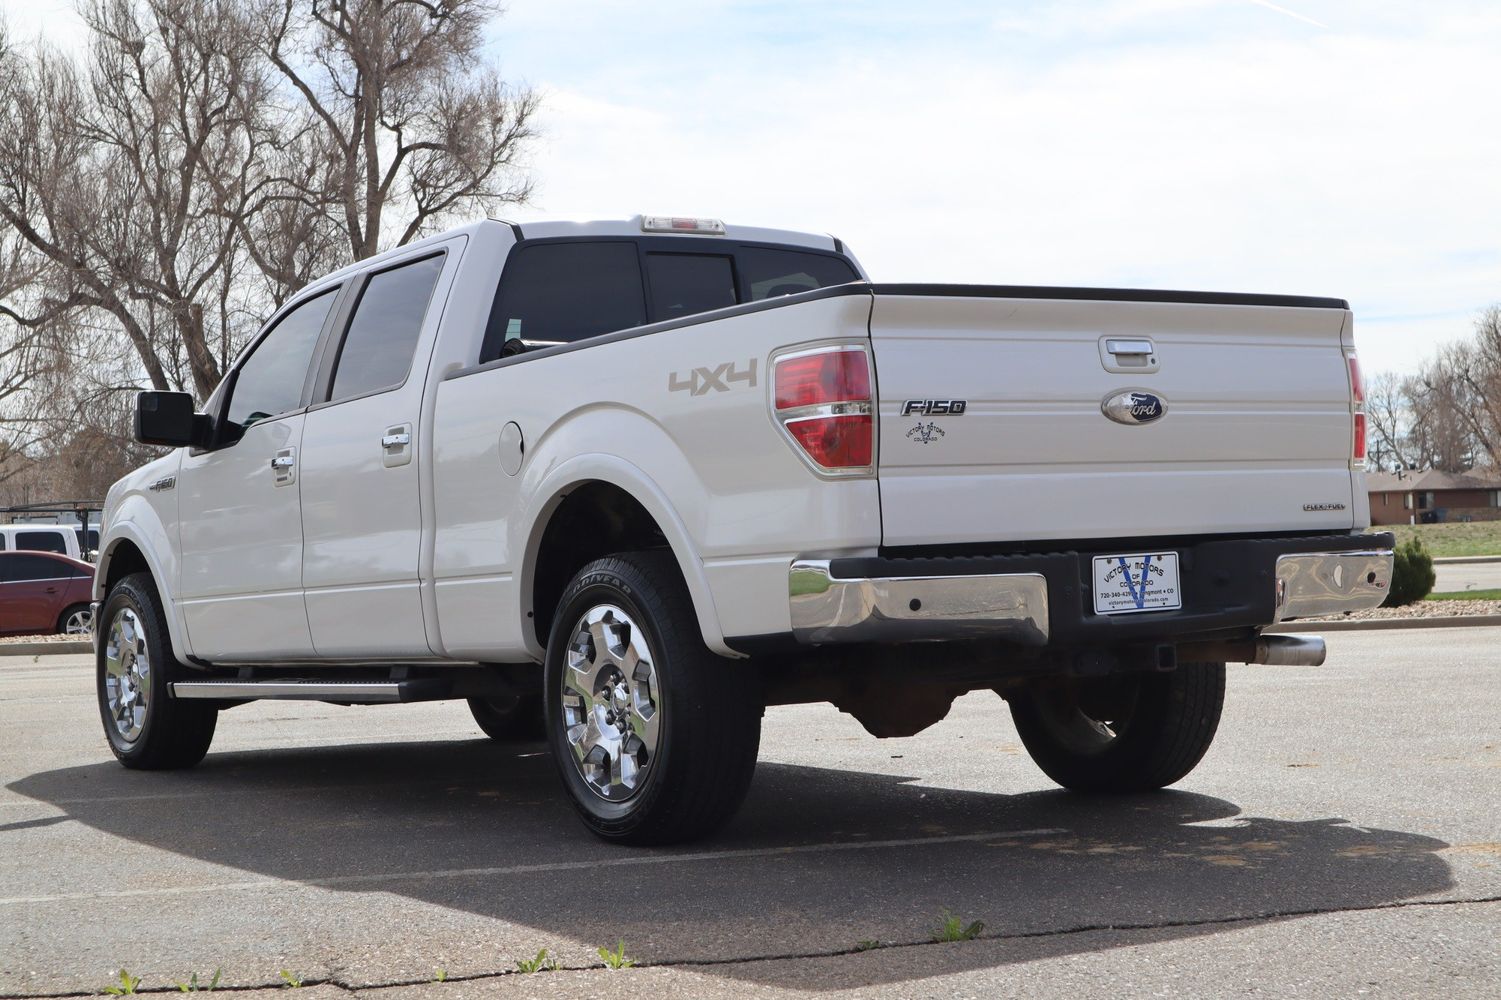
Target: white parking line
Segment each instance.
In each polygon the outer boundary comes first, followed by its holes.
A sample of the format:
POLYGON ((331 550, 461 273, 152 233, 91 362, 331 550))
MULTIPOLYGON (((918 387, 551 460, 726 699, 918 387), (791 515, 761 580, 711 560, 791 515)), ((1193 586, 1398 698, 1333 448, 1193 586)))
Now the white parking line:
POLYGON ((647 866, 699 861, 710 861, 936 845, 1054 835, 1069 832, 1064 828, 1042 828, 1034 829, 858 842, 838 842, 678 854, 664 853, 524 865, 337 876, 309 879, 268 879, 185 886, 9 897, 0 897, 0 905, 183 895, 254 889, 284 889, 290 884, 323 888, 444 879, 518 875, 615 867, 647 866))

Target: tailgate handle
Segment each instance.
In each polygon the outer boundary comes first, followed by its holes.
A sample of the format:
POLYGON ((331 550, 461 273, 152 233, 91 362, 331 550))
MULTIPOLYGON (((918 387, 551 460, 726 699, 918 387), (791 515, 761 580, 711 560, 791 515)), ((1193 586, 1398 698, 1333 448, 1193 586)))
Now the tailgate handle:
POLYGON ((1106 349, 1108 353, 1118 356, 1150 356, 1155 352, 1151 340, 1129 339, 1108 339, 1106 343, 1106 349))

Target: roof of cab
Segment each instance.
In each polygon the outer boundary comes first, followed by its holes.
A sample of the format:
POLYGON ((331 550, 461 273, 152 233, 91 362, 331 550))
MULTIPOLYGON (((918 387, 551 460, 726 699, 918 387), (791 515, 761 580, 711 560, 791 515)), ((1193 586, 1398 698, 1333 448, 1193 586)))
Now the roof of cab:
POLYGON ((507 222, 527 239, 599 236, 644 236, 713 241, 724 240, 784 244, 828 251, 838 249, 833 236, 776 229, 726 224, 724 235, 710 235, 699 233, 665 233, 655 231, 648 233, 643 230, 643 215, 620 220, 507 222))
POLYGON ((309 283, 307 291, 338 282, 351 275, 378 267, 387 262, 460 235, 465 235, 489 228, 504 227, 514 233, 519 231, 523 239, 558 238, 600 236, 644 236, 713 242, 724 240, 781 244, 830 251, 841 251, 841 245, 831 235, 727 224, 725 235, 708 235, 697 233, 679 233, 643 232, 643 215, 621 220, 516 222, 487 218, 449 229, 354 263, 323 276, 309 283))

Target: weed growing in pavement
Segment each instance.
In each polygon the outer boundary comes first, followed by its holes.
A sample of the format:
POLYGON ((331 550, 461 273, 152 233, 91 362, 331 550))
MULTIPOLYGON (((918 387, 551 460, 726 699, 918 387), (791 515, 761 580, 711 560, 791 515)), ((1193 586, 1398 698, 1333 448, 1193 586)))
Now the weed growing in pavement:
POLYGON ((543 972, 557 971, 559 967, 558 961, 548 956, 547 948, 542 948, 534 959, 520 959, 516 960, 518 971, 524 974, 543 972))
POLYGON ((196 972, 192 973, 187 982, 177 982, 177 986, 180 992, 212 991, 216 989, 222 976, 222 968, 217 968, 210 981, 205 985, 200 985, 196 972))
POLYGON ((111 985, 105 988, 104 994, 117 996, 124 995, 137 995, 138 989, 142 981, 139 977, 134 977, 126 970, 122 968, 118 973, 118 985, 111 985))
POLYGON ((440 968, 435 969, 434 981, 441 983, 447 981, 447 973, 446 968, 440 968))
POLYGON ((932 940, 936 942, 952 942, 974 940, 984 929, 984 923, 977 920, 965 925, 960 917, 947 910, 943 910, 943 922, 933 935, 932 940))
POLYGON ((597 951, 607 968, 616 970, 634 967, 636 963, 625 956, 623 940, 617 943, 617 948, 613 951, 605 947, 599 947, 597 951))
POLYGON ((855 950, 861 952, 876 949, 882 947, 882 942, 878 940, 864 939, 857 942, 855 950))
POLYGON ((300 976, 287 969, 280 969, 280 975, 284 982, 286 988, 299 988, 303 986, 303 981, 300 976))

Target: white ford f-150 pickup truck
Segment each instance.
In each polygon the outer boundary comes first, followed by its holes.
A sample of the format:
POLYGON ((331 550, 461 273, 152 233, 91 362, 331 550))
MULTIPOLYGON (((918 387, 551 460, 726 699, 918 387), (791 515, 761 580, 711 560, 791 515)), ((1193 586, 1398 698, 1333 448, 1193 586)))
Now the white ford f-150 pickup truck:
POLYGON ((1347 303, 1325 298, 1100 289, 871 283, 838 239, 688 219, 648 217, 590 224, 479 222, 366 260, 309 285, 269 319, 198 413, 186 393, 142 392, 135 413, 138 439, 174 448, 109 490, 95 587, 98 703, 111 750, 129 768, 190 767, 206 755, 220 711, 256 699, 310 699, 345 704, 464 698, 493 739, 547 739, 566 790, 589 828, 612 840, 659 844, 705 834, 733 815, 752 777, 765 706, 829 700, 878 736, 909 736, 942 719, 958 694, 988 688, 1005 698, 1028 753, 1060 785, 1088 791, 1144 791, 1177 782, 1203 757, 1220 719, 1226 663, 1321 663, 1322 640, 1262 631, 1285 620, 1374 607, 1387 595, 1392 536, 1367 533, 1363 402, 1347 303))

